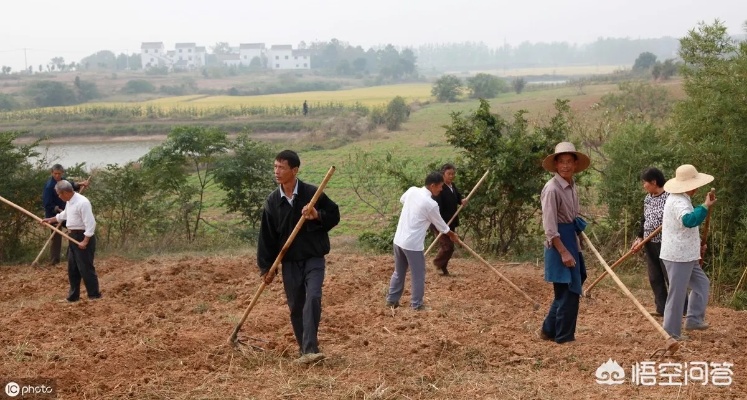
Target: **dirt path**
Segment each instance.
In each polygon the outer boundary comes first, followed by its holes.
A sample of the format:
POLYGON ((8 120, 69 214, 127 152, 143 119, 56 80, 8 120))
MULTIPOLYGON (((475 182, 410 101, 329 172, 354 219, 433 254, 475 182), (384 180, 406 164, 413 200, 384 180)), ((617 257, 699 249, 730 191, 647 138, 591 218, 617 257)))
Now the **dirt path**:
MULTIPOLYGON (((426 287, 427 311, 390 310, 382 306, 393 264, 390 256, 366 256, 334 252, 329 256, 319 343, 329 360, 310 368, 290 364, 297 352, 279 279, 267 289, 239 335, 269 350, 265 352, 237 352, 224 345, 258 285, 253 257, 159 257, 135 261, 110 256, 97 261, 104 299, 68 304, 63 301, 68 281, 63 267, 35 269, 25 266, 0 267, 3 283, 0 293, 0 378, 54 378, 60 399, 191 399, 195 398, 238 399, 300 398, 317 399, 562 399, 747 399, 746 313, 715 307, 709 307, 710 330, 695 333, 671 362, 732 362, 733 383, 726 387, 690 383, 685 386, 631 386, 630 374, 633 363, 645 361, 664 342, 621 293, 608 284, 599 286, 595 299, 582 303, 576 342, 560 346, 534 337, 551 299, 550 286, 542 281, 542 271, 532 264, 499 267, 504 274, 543 305, 537 312, 485 267, 471 259, 456 259, 450 268, 457 276, 441 277, 429 269, 426 287), (626 376, 623 385, 596 384, 596 369, 610 357, 622 366, 626 376)), ((635 294, 650 308, 650 293, 639 289, 635 294)))

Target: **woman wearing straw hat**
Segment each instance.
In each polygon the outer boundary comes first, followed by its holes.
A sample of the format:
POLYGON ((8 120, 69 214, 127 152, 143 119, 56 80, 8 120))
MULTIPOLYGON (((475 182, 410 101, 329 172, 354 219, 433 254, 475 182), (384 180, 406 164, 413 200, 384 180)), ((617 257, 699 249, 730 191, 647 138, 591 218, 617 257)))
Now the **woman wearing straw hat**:
POLYGON ((541 193, 542 219, 545 236, 544 256, 545 262, 545 280, 553 283, 554 299, 538 335, 543 339, 563 343, 575 340, 575 332, 579 306, 579 298, 582 293, 582 285, 586 277, 585 265, 579 246, 578 233, 585 228, 586 222, 578 216, 580 208, 576 186, 573 177, 575 173, 585 170, 591 164, 588 156, 577 151, 572 143, 562 142, 556 145, 554 153, 547 156, 543 162, 543 168, 555 175, 547 182, 541 193))
POLYGON ((708 301, 710 281, 699 265, 701 253, 701 242, 698 227, 706 218, 709 207, 716 202, 715 196, 707 195, 703 205, 693 207, 691 197, 699 188, 713 181, 713 176, 698 172, 694 166, 686 164, 677 168, 675 177, 665 182, 664 189, 670 194, 665 203, 662 226, 662 240, 660 257, 664 262, 669 279, 669 290, 665 307, 663 328, 676 339, 681 339, 682 318, 680 313, 683 309, 688 287, 692 290, 688 299, 688 306, 685 326, 685 330, 701 330, 709 328, 704 318, 708 301))

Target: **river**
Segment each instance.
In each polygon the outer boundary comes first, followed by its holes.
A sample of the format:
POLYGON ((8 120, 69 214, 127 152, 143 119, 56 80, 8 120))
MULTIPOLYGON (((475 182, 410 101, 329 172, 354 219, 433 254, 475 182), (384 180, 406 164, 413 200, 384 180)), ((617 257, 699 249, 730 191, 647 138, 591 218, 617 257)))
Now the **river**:
POLYGON ((137 160, 152 148, 162 143, 162 139, 151 139, 153 140, 78 142, 51 143, 35 148, 40 153, 47 156, 49 165, 58 163, 67 168, 76 164, 85 162, 85 170, 96 168, 104 167, 108 164, 116 164, 123 165, 128 162, 137 160))

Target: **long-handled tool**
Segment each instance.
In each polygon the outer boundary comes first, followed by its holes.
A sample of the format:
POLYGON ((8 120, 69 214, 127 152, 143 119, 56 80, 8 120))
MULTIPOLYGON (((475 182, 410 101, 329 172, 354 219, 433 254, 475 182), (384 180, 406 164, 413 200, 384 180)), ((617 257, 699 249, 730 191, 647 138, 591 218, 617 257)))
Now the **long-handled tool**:
MULTIPOLYGON (((705 218, 701 242, 701 246, 706 244, 709 231, 711 212, 711 207, 709 207, 707 211, 706 220, 705 218)), ((711 188, 708 195, 711 199, 715 199, 716 188, 711 188)), ((702 267, 704 260, 704 254, 701 254, 701 258, 699 260, 699 265, 702 267)))
MULTIPOLYGON (((451 224, 465 205, 464 202, 468 202, 469 200, 480 186, 486 178, 490 170, 487 170, 481 178, 476 184, 464 200, 463 204, 460 205, 453 216, 448 220, 447 225, 451 224)), ((424 253, 426 256, 433 247, 434 247, 438 240, 443 234, 439 232, 437 236, 431 244, 424 253)))
MULTIPOLYGON (((50 244, 56 233, 52 232, 50 236, 41 249, 37 256, 34 260, 31 265, 33 266, 37 265, 38 262, 41 257, 45 251, 48 245, 50 244)), ((83 193, 83 191, 89 186, 85 186, 81 188, 80 187, 79 193, 83 193)), ((91 180, 93 176, 92 174, 86 181, 86 182, 90 182, 90 178, 91 180)))
MULTIPOLYGON (((627 258, 641 249, 645 243, 651 240, 655 236, 662 230, 661 225, 645 238, 634 248, 630 250, 614 263, 609 267, 613 270, 618 266, 624 262, 627 258)), ((588 285, 587 289, 583 291, 583 295, 587 297, 591 296, 590 292, 592 288, 598 284, 603 278, 607 276, 607 271, 604 271, 595 281, 588 285)))
POLYGON ((679 348, 679 342, 671 336, 648 312, 644 307, 627 288, 605 261, 593 245, 585 233, 581 231, 581 235, 587 245, 595 255, 600 263, 627 297, 635 304, 638 309, 644 316, 666 340, 665 347, 666 348, 657 350, 654 354, 661 353, 662 357, 668 353, 673 355, 679 348))
MULTIPOLYGON (((228 340, 229 345, 234 345, 238 343, 238 333, 246 320, 250 312, 256 304, 261 294, 268 284, 263 280, 238 324, 237 324, 228 340)), ((269 276, 274 276, 278 267, 287 251, 306 220, 303 215, 299 220, 277 256, 268 272, 269 276)), ((314 206, 335 171, 335 167, 333 165, 327 173, 317 190, 308 204, 309 209, 314 206)))
POLYGON ((10 201, 1 196, 0 197, 0 201, 1 201, 22 212, 28 215, 34 219, 41 223, 45 226, 60 234, 75 244, 80 245, 80 242, 72 238, 65 233, 54 226, 45 222, 39 217, 25 209, 10 201))
POLYGON ((31 265, 36 266, 39 260, 45 251, 47 247, 51 242, 53 238, 56 234, 57 233, 53 231, 34 260, 31 265))
POLYGON ((484 264, 493 270, 501 279, 506 281, 512 288, 532 303, 534 310, 538 310, 540 306, 538 302, 533 299, 516 285, 508 279, 502 274, 493 266, 484 259, 477 253, 468 246, 462 241, 458 239, 458 243, 479 260, 484 264))

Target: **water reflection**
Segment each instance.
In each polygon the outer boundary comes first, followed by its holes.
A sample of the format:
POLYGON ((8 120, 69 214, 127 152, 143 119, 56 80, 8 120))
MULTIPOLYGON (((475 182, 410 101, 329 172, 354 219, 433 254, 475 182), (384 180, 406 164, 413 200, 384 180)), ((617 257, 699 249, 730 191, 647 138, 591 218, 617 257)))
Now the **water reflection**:
POLYGON ((159 139, 151 141, 115 142, 77 143, 54 143, 34 148, 40 153, 47 156, 50 165, 55 163, 59 163, 66 167, 85 162, 88 170, 99 167, 103 167, 109 164, 117 164, 122 165, 130 161, 134 161, 144 155, 152 148, 162 143, 159 139))

